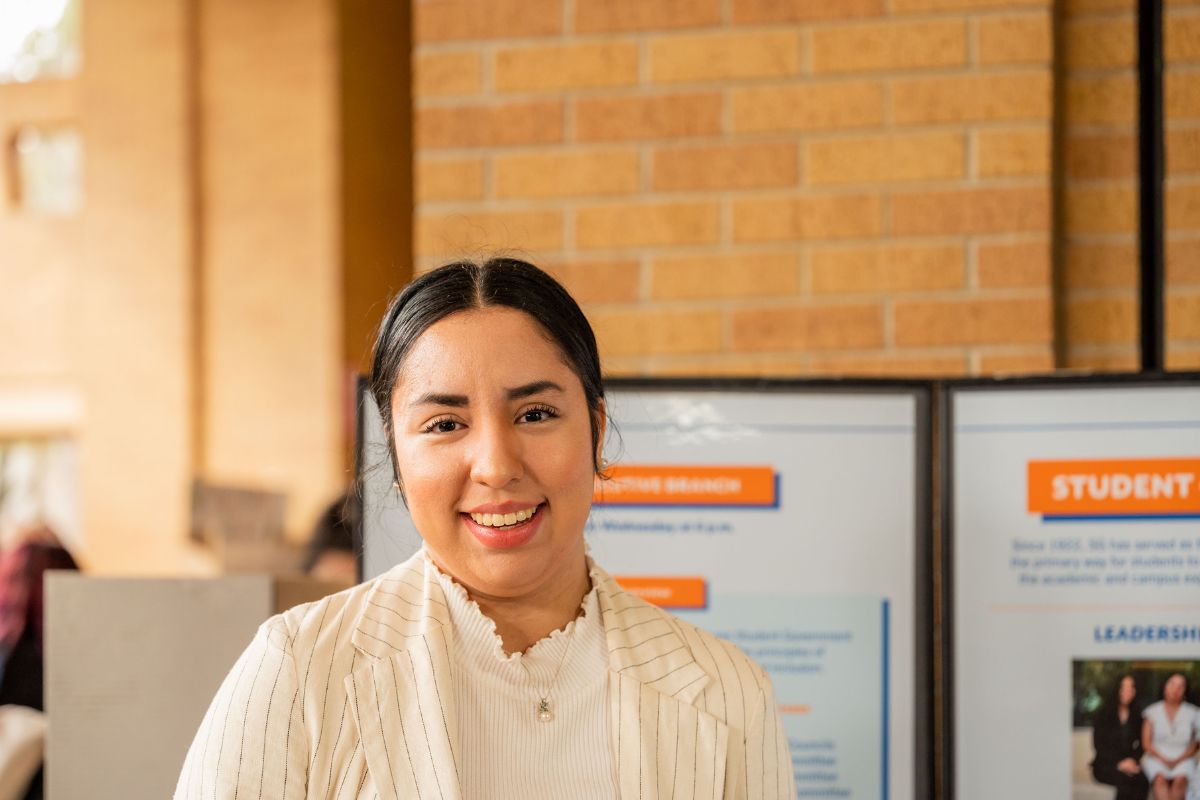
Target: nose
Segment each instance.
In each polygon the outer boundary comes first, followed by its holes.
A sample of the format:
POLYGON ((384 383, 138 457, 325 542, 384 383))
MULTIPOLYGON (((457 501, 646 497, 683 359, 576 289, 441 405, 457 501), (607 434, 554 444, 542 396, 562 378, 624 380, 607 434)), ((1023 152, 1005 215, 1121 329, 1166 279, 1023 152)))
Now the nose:
POLYGON ((519 480, 524 474, 522 449, 515 430, 510 425, 500 424, 484 424, 476 427, 476 441, 471 454, 470 476, 473 482, 493 488, 503 488, 519 480))

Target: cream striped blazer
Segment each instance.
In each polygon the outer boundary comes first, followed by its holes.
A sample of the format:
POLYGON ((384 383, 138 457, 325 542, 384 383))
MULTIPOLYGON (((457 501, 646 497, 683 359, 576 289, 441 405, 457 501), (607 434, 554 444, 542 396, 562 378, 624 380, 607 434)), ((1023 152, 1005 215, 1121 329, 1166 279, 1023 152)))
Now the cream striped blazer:
MULTIPOLYGON (((234 666, 212 702, 189 749, 175 792, 176 800, 290 800, 294 798, 460 800, 451 623, 444 593, 422 552, 381 577, 268 620, 234 666)), ((613 746, 622 800, 729 798, 770 800, 796 797, 789 754, 767 675, 738 648, 677 619, 620 588, 610 576, 597 569, 597 594, 609 652, 613 746)))

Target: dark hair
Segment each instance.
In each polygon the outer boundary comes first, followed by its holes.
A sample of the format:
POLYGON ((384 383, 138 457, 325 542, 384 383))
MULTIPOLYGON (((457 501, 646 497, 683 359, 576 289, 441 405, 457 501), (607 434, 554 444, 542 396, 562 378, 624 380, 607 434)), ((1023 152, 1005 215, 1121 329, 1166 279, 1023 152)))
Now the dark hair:
POLYGON ((604 393, 598 350, 591 326, 575 300, 554 278, 528 262, 510 258, 492 258, 481 264, 468 261, 450 263, 414 279, 392 302, 383 317, 375 343, 369 387, 380 411, 392 461, 399 478, 391 414, 391 399, 403 362, 419 337, 435 323, 456 312, 491 307, 507 307, 526 313, 539 324, 581 382, 589 409, 593 451, 593 470, 600 472, 601 426, 604 393))
POLYGON ((361 500, 357 492, 348 491, 332 502, 324 511, 316 523, 309 540, 308 548, 302 568, 305 573, 310 573, 322 555, 330 550, 354 554, 354 531, 358 527, 361 514, 361 500))

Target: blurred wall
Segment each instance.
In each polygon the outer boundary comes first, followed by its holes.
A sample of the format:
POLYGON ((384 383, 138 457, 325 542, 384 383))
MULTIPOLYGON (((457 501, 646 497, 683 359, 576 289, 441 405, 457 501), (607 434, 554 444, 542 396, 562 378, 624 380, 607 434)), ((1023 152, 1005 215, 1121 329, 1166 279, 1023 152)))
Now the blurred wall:
POLYGON ((219 565, 187 541, 191 480, 284 492, 289 496, 285 535, 303 538, 320 511, 350 478, 354 376, 366 362, 366 334, 382 311, 382 301, 409 278, 411 186, 407 48, 409 16, 406 4, 344 4, 328 0, 244 3, 237 0, 87 0, 84 10, 83 70, 75 79, 0 86, 0 119, 6 139, 21 122, 68 121, 81 127, 85 147, 84 208, 77 218, 37 218, 7 202, 0 216, 3 322, 8 335, 0 339, 0 436, 70 433, 81 447, 82 559, 95 572, 147 573, 213 571, 219 565), (359 47, 345 47, 338 37, 355 30, 359 47), (44 420, 47 406, 65 410, 44 420))
MULTIPOLYGON (((1064 338, 1064 366, 1124 371, 1138 367, 1138 252, 1137 33, 1135 0, 1073 0, 1064 3, 1059 37, 1063 75, 1063 101, 1060 106, 1062 146, 1062 214, 1064 338)), ((1164 3, 1166 194, 1165 198, 1167 278, 1166 353, 1169 369, 1200 368, 1200 2, 1164 3)))

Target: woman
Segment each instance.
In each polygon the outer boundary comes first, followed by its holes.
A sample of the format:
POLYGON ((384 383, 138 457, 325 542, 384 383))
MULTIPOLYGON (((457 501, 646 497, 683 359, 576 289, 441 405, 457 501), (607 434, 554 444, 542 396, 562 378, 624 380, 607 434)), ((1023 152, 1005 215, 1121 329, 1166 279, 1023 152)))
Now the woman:
POLYGON ((1143 766, 1152 787, 1155 800, 1185 800, 1189 785, 1195 781, 1196 763, 1194 757, 1200 747, 1196 739, 1196 727, 1200 719, 1200 709, 1185 701, 1187 686, 1186 676, 1176 672, 1168 678, 1163 688, 1163 699, 1147 707, 1143 714, 1144 719, 1142 741, 1146 756, 1143 766))
POLYGON ((525 262, 498 258, 484 264, 454 263, 419 278, 405 289, 387 311, 376 344, 370 387, 384 415, 397 482, 425 544, 418 554, 374 581, 267 621, 218 692, 190 749, 177 787, 176 798, 513 798, 794 798, 790 759, 769 682, 762 670, 734 647, 626 593, 588 558, 583 538, 605 430, 603 386, 594 336, 578 306, 552 278, 525 262))
POLYGON ((1093 737, 1096 756, 1091 765, 1096 782, 1116 787, 1115 800, 1145 800, 1149 785, 1139 763, 1143 754, 1142 739, 1142 719, 1133 705, 1136 695, 1136 684, 1132 675, 1124 675, 1118 682, 1113 702, 1101 709, 1094 722, 1093 737))

